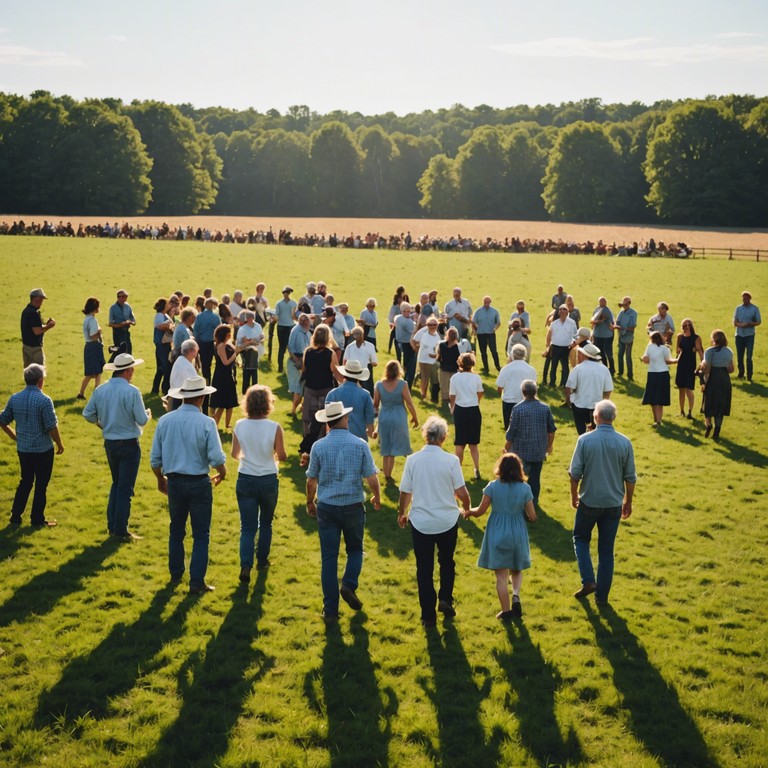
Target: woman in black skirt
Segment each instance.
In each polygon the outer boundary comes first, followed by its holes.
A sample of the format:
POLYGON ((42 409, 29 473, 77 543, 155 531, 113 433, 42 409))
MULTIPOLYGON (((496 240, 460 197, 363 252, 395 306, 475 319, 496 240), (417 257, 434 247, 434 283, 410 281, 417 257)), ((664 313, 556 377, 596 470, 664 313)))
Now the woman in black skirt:
POLYGON ((704 376, 704 395, 702 408, 706 423, 705 437, 709 437, 712 430, 712 421, 714 418, 714 428, 713 439, 719 442, 720 432, 724 416, 730 416, 732 392, 730 374, 734 371, 733 352, 728 346, 726 334, 721 330, 717 329, 711 333, 711 345, 705 352, 701 369, 704 376))
POLYGON ((658 428, 661 424, 664 406, 670 405, 670 379, 669 364, 675 364, 679 361, 671 356, 670 348, 665 345, 662 334, 657 331, 651 334, 649 343, 642 358, 643 362, 649 365, 645 390, 642 403, 651 405, 654 422, 653 427, 658 428))
POLYGON ((468 445, 474 468, 474 479, 480 479, 478 443, 479 445, 482 422, 482 417, 479 402, 484 393, 481 377, 472 370, 475 364, 475 356, 471 353, 464 353, 458 359, 459 371, 451 378, 449 388, 449 407, 454 416, 455 432, 455 454, 463 463, 464 449, 468 445))

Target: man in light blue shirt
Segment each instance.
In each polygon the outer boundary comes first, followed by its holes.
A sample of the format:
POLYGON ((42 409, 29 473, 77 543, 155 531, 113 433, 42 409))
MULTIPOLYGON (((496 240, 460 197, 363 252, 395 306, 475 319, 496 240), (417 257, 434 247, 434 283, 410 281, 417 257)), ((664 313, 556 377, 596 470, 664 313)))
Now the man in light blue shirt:
POLYGON ((185 401, 181 407, 163 416, 158 422, 153 441, 150 457, 150 465, 157 479, 159 491, 168 496, 170 520, 169 545, 169 571, 173 582, 181 581, 185 568, 184 540, 188 516, 192 527, 193 544, 190 565, 190 594, 199 594, 214 590, 204 581, 207 568, 212 510, 212 489, 226 478, 226 459, 214 420, 201 412, 203 399, 217 390, 207 385, 203 377, 195 377, 187 380, 182 387, 169 390, 169 396, 185 401), (217 474, 209 476, 209 467, 213 467, 217 474))
POLYGON ((137 323, 131 307, 127 302, 128 293, 124 288, 117 291, 117 302, 111 306, 109 312, 108 325, 112 328, 113 336, 113 345, 118 348, 117 352, 132 353, 132 345, 130 331, 131 327, 137 323))
POLYGON ((415 321, 411 317, 412 307, 410 303, 404 301, 399 305, 400 313, 395 318, 394 322, 395 340, 401 351, 404 374, 404 378, 410 389, 413 385, 413 381, 415 377, 417 357, 416 352, 411 345, 411 340, 416 327, 415 321))
POLYGON ((358 360, 348 360, 345 365, 337 366, 337 373, 345 377, 345 382, 340 386, 332 390, 325 397, 326 406, 332 402, 341 402, 345 406, 353 409, 348 418, 349 422, 348 429, 355 436, 367 441, 369 436, 373 436, 374 419, 375 419, 372 399, 368 391, 361 386, 359 382, 368 381, 370 373, 367 367, 363 367, 358 360))
POLYGON ((483 304, 474 314, 472 318, 472 326, 475 331, 479 345, 484 372, 488 374, 489 368, 487 350, 490 349, 497 372, 501 370, 497 350, 495 333, 500 325, 500 316, 496 308, 491 306, 492 298, 486 295, 483 299, 483 304))
POLYGON ((307 514, 317 518, 321 552, 321 579, 323 595, 323 617, 327 624, 338 621, 339 594, 353 610, 361 610, 362 604, 356 594, 363 558, 363 538, 365 518, 364 493, 361 482, 364 478, 372 492, 371 501, 375 510, 380 509, 380 491, 377 470, 367 443, 351 434, 348 428, 348 414, 353 410, 340 402, 332 402, 317 412, 315 418, 328 426, 328 434, 313 444, 306 476, 307 514), (347 558, 346 565, 340 588, 338 577, 338 557, 342 532, 344 536, 347 558))
POLYGON ((755 335, 755 328, 761 324, 761 317, 758 307, 751 302, 752 297, 748 291, 743 291, 742 296, 742 304, 737 307, 734 314, 733 324, 736 328, 735 340, 738 362, 738 378, 743 379, 745 374, 744 357, 746 351, 746 374, 748 381, 752 382, 753 372, 753 351, 755 335))
POLYGON ((295 324, 296 320, 296 316, 297 302, 290 297, 293 290, 291 286, 285 285, 282 292, 283 297, 275 306, 278 341, 278 372, 283 372, 283 361, 291 331, 295 324))
POLYGON ((613 355, 614 317, 612 312, 607 306, 607 299, 604 297, 599 297, 599 305, 594 311, 590 323, 592 326, 594 343, 600 351, 603 364, 609 367, 612 376, 615 372, 613 355))
POLYGON ((211 379, 211 366, 214 354, 214 330, 222 323, 216 310, 218 306, 218 301, 214 296, 205 299, 204 310, 195 317, 193 328, 193 333, 200 349, 201 373, 208 383, 211 379))
POLYGON ((151 413, 145 407, 140 390, 131 383, 136 366, 145 362, 127 353, 116 355, 114 362, 105 364, 104 370, 113 372, 112 378, 105 384, 96 388, 83 411, 83 416, 86 420, 99 426, 102 431, 105 451, 112 476, 112 480, 106 513, 108 533, 128 542, 142 538, 128 530, 132 498, 141 460, 141 451, 139 439, 142 433, 142 427, 148 423, 151 413))
POLYGON ((633 371, 632 350, 634 338, 634 332, 637 325, 637 312, 631 306, 631 297, 625 296, 620 304, 621 309, 617 316, 613 329, 619 331, 619 346, 618 375, 622 376, 624 372, 624 362, 626 359, 626 364, 627 376, 630 381, 633 380, 633 371))
POLYGON ((569 469, 572 505, 576 510, 573 532, 574 548, 583 586, 574 594, 579 600, 595 592, 597 604, 607 604, 612 581, 614 566, 614 542, 621 519, 626 519, 632 514, 632 501, 637 477, 632 443, 628 438, 615 430, 613 424, 617 414, 616 406, 609 400, 601 400, 595 406, 593 415, 597 428, 578 437, 569 469), (598 571, 596 580, 590 551, 591 533, 596 525, 598 529, 598 571))
POLYGON ((298 322, 290 331, 287 348, 289 358, 286 364, 286 370, 288 382, 288 390, 292 395, 293 399, 291 415, 295 417, 297 409, 302 400, 304 386, 301 380, 301 373, 304 352, 310 344, 312 335, 310 318, 308 314, 301 313, 298 318, 298 322))
POLYGON ((466 299, 462 299, 462 293, 461 288, 457 287, 453 289, 453 299, 445 305, 444 311, 448 319, 448 325, 457 329, 460 339, 469 337, 470 324, 472 319, 472 307, 466 299))

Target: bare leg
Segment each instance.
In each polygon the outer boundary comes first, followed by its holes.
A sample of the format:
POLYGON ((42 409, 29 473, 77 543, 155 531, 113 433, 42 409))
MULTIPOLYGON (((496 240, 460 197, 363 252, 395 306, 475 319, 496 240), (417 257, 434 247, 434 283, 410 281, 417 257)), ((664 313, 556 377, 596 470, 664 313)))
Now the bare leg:
POLYGON ((383 469, 385 480, 391 479, 394 465, 395 457, 393 456, 383 456, 383 469))
POLYGON ((506 612, 510 610, 510 598, 508 585, 509 573, 510 573, 509 569, 495 569, 496 579, 496 588, 502 611, 506 612))
POLYGON ((479 449, 477 444, 469 445, 469 450, 474 466, 475 471, 479 473, 479 449))
POLYGON ((456 445, 455 448, 455 455, 459 458, 460 464, 463 464, 464 448, 466 447, 463 445, 456 445))
POLYGON ((218 428, 218 426, 224 409, 222 408, 217 408, 213 410, 212 417, 214 420, 218 428))
POLYGON ((231 427, 231 421, 233 409, 231 408, 226 408, 225 428, 228 429, 231 427))
POLYGON ((681 388, 678 390, 679 394, 679 399, 680 415, 684 415, 685 398, 687 389, 681 388))
POLYGON ((518 570, 511 570, 511 581, 514 595, 519 597, 521 587, 523 578, 523 572, 518 570))
POLYGON ((686 389, 685 391, 688 403, 688 413, 691 415, 694 404, 694 391, 690 389, 686 389))

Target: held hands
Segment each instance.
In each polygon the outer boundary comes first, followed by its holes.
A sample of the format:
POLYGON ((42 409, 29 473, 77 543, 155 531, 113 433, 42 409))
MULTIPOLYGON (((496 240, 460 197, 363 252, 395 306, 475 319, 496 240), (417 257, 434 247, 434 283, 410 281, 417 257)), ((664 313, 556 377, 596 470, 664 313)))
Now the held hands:
POLYGON ((461 517, 465 520, 469 519, 470 517, 477 516, 477 507, 473 508, 467 509, 461 511, 461 517))
POLYGON ((224 476, 220 473, 215 473, 211 478, 211 482, 213 487, 217 486, 224 480, 224 476))

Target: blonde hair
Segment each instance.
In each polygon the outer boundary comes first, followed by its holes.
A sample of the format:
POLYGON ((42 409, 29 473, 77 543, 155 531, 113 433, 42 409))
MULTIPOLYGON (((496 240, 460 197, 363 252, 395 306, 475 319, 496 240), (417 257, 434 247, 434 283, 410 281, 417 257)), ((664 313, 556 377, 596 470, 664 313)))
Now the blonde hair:
POLYGON ((275 399, 270 388, 263 385, 252 385, 246 392, 242 404, 242 410, 248 418, 255 418, 267 416, 274 408, 274 403, 275 399))

